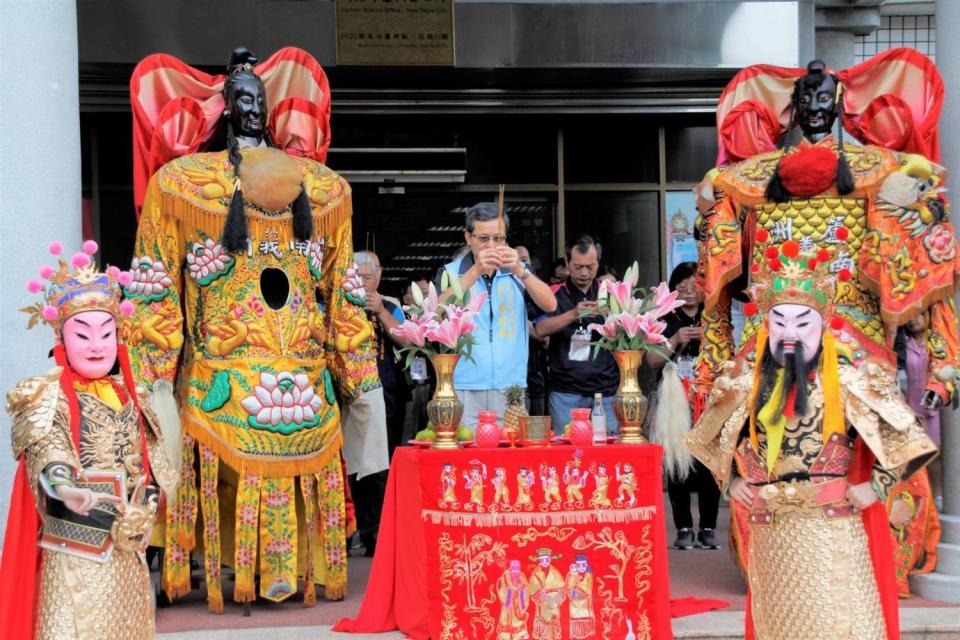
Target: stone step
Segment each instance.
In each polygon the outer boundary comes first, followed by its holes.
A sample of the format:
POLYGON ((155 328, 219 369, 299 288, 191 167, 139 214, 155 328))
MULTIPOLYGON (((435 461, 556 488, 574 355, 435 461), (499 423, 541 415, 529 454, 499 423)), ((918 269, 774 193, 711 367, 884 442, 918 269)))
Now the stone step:
POLYGON ((947 542, 940 542, 937 547, 937 560, 936 571, 941 574, 951 576, 960 577, 960 544, 956 544, 947 542))
MULTIPOLYGON (((960 607, 905 607, 900 610, 901 640, 955 640, 960 637, 960 607)), ((743 640, 744 612, 717 611, 672 620, 675 640, 743 640)))
POLYGON ((941 540, 945 542, 960 544, 960 516, 941 513, 939 515, 941 526, 941 540))
POLYGON ((926 574, 910 576, 910 582, 911 592, 922 598, 956 604, 960 604, 960 576, 952 576, 936 572, 926 574))

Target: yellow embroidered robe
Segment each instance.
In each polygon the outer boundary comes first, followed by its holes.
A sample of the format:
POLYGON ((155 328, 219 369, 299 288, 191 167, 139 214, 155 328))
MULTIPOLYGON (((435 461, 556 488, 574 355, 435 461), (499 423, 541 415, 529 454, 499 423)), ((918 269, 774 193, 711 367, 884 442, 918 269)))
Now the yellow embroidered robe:
MULTIPOLYGON (((260 571, 260 596, 279 602, 296 591, 298 577, 304 577, 306 603, 314 602, 314 582, 323 584, 328 600, 345 596, 346 582, 344 478, 340 467, 341 421, 337 399, 359 405, 366 392, 379 389, 372 329, 364 314, 362 284, 353 267, 350 186, 329 168, 307 158, 295 158, 313 214, 313 236, 306 241, 294 238, 291 206, 268 212, 247 199, 245 209, 249 239, 247 251, 230 255, 219 245, 236 176, 225 151, 184 156, 161 167, 148 184, 136 240, 133 264, 134 281, 124 293, 139 302, 130 339, 134 376, 149 390, 158 380, 178 381, 185 441, 181 488, 167 512, 163 586, 172 597, 189 591, 189 553, 197 545, 193 535, 198 503, 203 517, 206 579, 211 610, 221 611, 220 565, 233 563, 236 570, 235 600, 254 599, 254 575, 260 571), (193 476, 194 444, 199 446, 199 483, 193 476)), ((247 164, 253 150, 241 152, 247 164)))

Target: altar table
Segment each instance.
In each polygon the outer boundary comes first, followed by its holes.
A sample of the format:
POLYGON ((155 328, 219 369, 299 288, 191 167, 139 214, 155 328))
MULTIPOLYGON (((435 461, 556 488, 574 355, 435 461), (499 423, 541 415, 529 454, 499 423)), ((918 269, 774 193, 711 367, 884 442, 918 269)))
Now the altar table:
POLYGON ((377 546, 365 595, 358 618, 339 621, 334 630, 369 633, 399 629, 412 638, 433 640, 606 639, 671 640, 669 582, 661 473, 662 448, 655 445, 613 445, 578 448, 567 445, 531 448, 429 450, 407 447, 397 449, 392 460, 377 546))

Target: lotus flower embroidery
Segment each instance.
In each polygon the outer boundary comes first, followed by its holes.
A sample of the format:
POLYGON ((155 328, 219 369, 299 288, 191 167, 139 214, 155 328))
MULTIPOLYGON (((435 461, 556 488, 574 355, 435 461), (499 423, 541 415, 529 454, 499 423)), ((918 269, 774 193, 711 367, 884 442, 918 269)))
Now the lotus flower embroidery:
POLYGON ((281 372, 276 375, 261 371, 259 384, 254 387, 253 393, 240 402, 249 415, 248 424, 254 428, 267 430, 288 435, 300 429, 313 427, 320 423, 319 411, 323 403, 310 384, 308 376, 304 374, 294 375, 288 372, 281 372))
POLYGON ((351 267, 346 270, 345 277, 342 286, 343 290, 348 301, 357 306, 364 306, 365 302, 365 290, 361 279, 358 272, 356 262, 351 267))
POLYGON ((160 301, 167 296, 173 283, 161 261, 155 260, 148 256, 140 256, 133 259, 130 272, 134 280, 124 289, 128 297, 141 299, 148 302, 160 301))
POLYGON ((226 253, 220 244, 208 237, 204 243, 194 242, 190 253, 185 256, 190 276, 194 278, 200 286, 206 286, 221 276, 227 274, 232 268, 235 262, 235 258, 226 253))

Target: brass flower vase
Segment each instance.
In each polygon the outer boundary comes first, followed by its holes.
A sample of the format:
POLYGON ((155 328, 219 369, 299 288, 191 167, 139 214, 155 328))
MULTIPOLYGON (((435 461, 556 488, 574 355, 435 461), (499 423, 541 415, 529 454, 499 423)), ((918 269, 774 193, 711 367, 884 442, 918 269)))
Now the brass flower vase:
POLYGON ((456 432, 461 423, 464 407, 463 403, 459 400, 456 394, 453 381, 454 373, 460 354, 437 354, 430 357, 437 379, 436 389, 431 400, 427 404, 428 417, 433 424, 436 432, 436 439, 432 448, 441 449, 454 449, 458 447, 456 432))
POLYGON ((637 372, 644 353, 638 350, 618 350, 613 353, 619 368, 620 381, 618 390, 613 401, 613 409, 619 423, 619 439, 622 444, 642 444, 648 442, 641 432, 641 426, 647 411, 648 401, 641 391, 637 376, 637 372))

